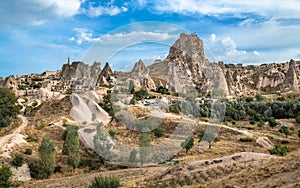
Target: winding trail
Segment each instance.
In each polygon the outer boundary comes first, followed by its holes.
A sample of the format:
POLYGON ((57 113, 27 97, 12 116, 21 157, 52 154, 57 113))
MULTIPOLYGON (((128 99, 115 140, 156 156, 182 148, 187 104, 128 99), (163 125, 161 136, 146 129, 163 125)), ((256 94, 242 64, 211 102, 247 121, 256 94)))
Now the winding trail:
POLYGON ((27 118, 22 115, 18 115, 18 116, 22 121, 22 122, 21 126, 20 126, 10 134, 0 138, 0 154, 4 153, 3 152, 6 148, 10 141, 15 137, 19 135, 24 128, 28 125, 28 121, 27 118))

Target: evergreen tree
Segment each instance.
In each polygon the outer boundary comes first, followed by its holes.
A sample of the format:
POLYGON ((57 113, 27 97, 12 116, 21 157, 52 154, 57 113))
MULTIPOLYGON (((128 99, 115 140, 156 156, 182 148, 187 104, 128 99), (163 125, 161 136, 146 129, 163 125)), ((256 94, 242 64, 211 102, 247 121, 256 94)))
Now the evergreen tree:
POLYGON ((48 177, 53 174, 56 164, 56 153, 55 149, 54 144, 51 140, 46 137, 44 137, 40 146, 38 150, 40 159, 40 163, 39 164, 42 172, 44 172, 44 174, 47 178, 48 177))
POLYGON ((188 153, 188 152, 194 145, 194 140, 193 136, 189 136, 185 141, 181 143, 181 146, 186 149, 186 153, 188 153))
POLYGON ((74 126, 69 125, 67 128, 66 133, 66 138, 63 147, 63 154, 64 154, 69 156, 68 161, 68 165, 72 166, 74 168, 78 167, 78 166, 80 162, 80 144, 79 140, 78 133, 74 126))
POLYGON ((139 144, 141 148, 140 149, 140 159, 142 164, 146 163, 148 159, 149 155, 149 149, 150 143, 152 139, 151 140, 151 136, 149 133, 145 132, 144 132, 140 135, 139 140, 139 144))
POLYGON ((97 131, 93 139, 94 147, 94 151, 99 155, 107 159, 111 157, 111 151, 113 148, 114 143, 113 142, 110 138, 110 137, 105 131, 103 128, 103 124, 101 123, 97 125, 97 131))
POLYGON ((135 149, 133 149, 130 154, 128 162, 129 161, 131 163, 137 162, 136 161, 136 155, 137 153, 135 149))
POLYGON ((288 127, 284 126, 282 126, 279 130, 280 133, 283 133, 287 138, 289 134, 290 136, 290 133, 288 127))

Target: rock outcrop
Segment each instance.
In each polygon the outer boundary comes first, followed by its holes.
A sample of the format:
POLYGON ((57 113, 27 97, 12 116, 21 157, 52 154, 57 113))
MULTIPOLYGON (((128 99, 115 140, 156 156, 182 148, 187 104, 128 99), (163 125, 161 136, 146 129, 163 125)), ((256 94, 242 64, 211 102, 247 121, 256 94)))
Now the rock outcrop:
POLYGON ((299 92, 298 77, 297 79, 296 68, 296 62, 293 60, 292 59, 289 63, 289 67, 287 72, 284 84, 285 84, 285 89, 291 90, 292 91, 299 92))
POLYGON ((174 43, 170 49, 169 54, 165 60, 160 63, 156 63, 150 66, 150 75, 156 78, 156 80, 159 78, 166 81, 167 87, 174 92, 186 92, 191 90, 186 88, 198 88, 213 91, 213 94, 223 95, 229 95, 228 88, 224 73, 220 66, 216 63, 212 63, 207 60, 204 54, 204 50, 203 41, 199 39, 197 35, 193 34, 181 34, 179 39, 174 43))
POLYGON ((12 76, 7 76, 9 77, 5 78, 3 85, 5 87, 11 89, 15 91, 18 89, 18 85, 16 80, 14 76, 10 75, 12 76))
POLYGON ((112 70, 108 63, 106 63, 103 69, 98 77, 97 82, 97 86, 103 85, 107 85, 110 83, 108 82, 113 82, 115 79, 113 75, 114 75, 113 71, 112 70))

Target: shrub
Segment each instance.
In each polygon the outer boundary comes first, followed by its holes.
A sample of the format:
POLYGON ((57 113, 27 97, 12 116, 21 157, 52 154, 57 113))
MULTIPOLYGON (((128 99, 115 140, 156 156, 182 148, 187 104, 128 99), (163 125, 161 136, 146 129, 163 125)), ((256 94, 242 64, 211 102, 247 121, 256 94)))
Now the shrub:
POLYGON ((79 165, 81 167, 91 167, 92 165, 92 161, 89 159, 81 159, 79 165))
POLYGON ((159 127, 153 130, 154 134, 154 136, 158 137, 162 137, 164 135, 163 130, 159 127))
POLYGON ((99 177, 95 177, 93 182, 92 183, 89 187, 92 188, 116 188, 120 187, 120 183, 119 179, 114 176, 105 177, 103 176, 97 176, 99 177))
POLYGON ((46 123, 44 122, 40 122, 39 127, 39 129, 42 129, 46 127, 46 123))
POLYGON ((270 117, 268 120, 270 127, 272 127, 272 128, 276 126, 277 124, 278 126, 278 124, 275 119, 274 117, 270 117))
POLYGON ((27 142, 38 142, 38 138, 35 137, 31 135, 29 135, 26 139, 27 142))
POLYGON ((263 120, 260 120, 258 124, 257 123, 258 127, 263 127, 265 123, 263 120))
POLYGON ((34 107, 36 107, 38 104, 37 100, 36 102, 35 100, 31 105, 34 107))
POLYGON ((277 144, 273 147, 273 148, 269 150, 269 153, 272 155, 276 155, 283 156, 287 155, 288 152, 290 152, 290 148, 286 147, 288 146, 284 146, 277 144))
POLYGON ((31 163, 30 162, 28 166, 30 170, 30 173, 31 177, 37 179, 41 179, 43 178, 43 174, 40 169, 38 165, 31 163))
POLYGON ((295 119, 296 123, 300 124, 300 115, 298 115, 295 119))
POLYGON ((241 142, 252 142, 254 140, 250 137, 243 137, 239 139, 241 142))
POLYGON ((32 153, 32 149, 28 148, 26 148, 24 154, 29 155, 33 154, 32 153))
POLYGON ((12 165, 16 167, 21 167, 23 164, 23 157, 21 155, 17 154, 13 159, 12 161, 12 165))
POLYGON ((256 121, 255 123, 255 120, 250 120, 250 124, 253 125, 255 125, 256 121))
POLYGON ((116 133, 117 132, 111 129, 109 131, 109 135, 113 138, 115 138, 116 133))
POLYGON ((13 175, 9 167, 5 166, 4 166, 0 168, 0 187, 4 187, 3 188, 7 187, 11 187, 12 185, 12 184, 9 179, 11 179, 9 178, 13 175))

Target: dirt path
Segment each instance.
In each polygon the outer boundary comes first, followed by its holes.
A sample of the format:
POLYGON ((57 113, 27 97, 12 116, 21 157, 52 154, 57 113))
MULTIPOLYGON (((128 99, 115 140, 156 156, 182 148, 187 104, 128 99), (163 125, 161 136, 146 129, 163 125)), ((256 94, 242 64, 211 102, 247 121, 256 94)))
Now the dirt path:
POLYGON ((120 170, 102 172, 92 173, 83 174, 69 177, 56 178, 45 180, 41 180, 33 182, 27 182, 22 186, 27 188, 36 187, 51 188, 53 187, 58 188, 75 187, 80 188, 80 187, 84 188, 89 186, 93 180, 95 176, 103 175, 104 176, 108 176, 112 175, 117 176, 120 178, 122 188, 123 187, 132 187, 138 179, 139 180, 145 177, 150 177, 155 176, 163 172, 168 168, 166 167, 149 167, 145 168, 136 168, 120 170))
POLYGON ((10 142, 14 137, 18 137, 19 136, 21 131, 27 126, 28 122, 27 118, 22 115, 18 115, 19 119, 20 117, 22 121, 21 127, 20 125, 15 131, 14 129, 14 132, 10 134, 0 138, 0 154, 3 154, 4 151, 7 150, 8 144, 10 144, 10 142))

